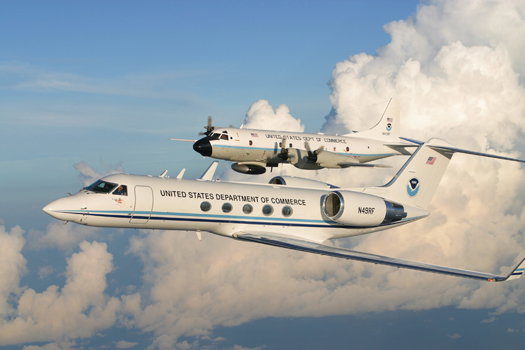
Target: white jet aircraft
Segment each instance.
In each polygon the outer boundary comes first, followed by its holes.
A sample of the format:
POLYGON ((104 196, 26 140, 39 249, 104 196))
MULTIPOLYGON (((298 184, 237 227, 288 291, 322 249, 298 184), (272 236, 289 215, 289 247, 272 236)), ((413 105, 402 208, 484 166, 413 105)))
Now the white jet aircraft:
MULTIPOLYGON (((204 156, 222 160, 235 161, 231 168, 238 172, 249 174, 262 174, 266 172, 266 167, 274 168, 281 163, 289 163, 300 169, 315 170, 325 168, 345 168, 354 166, 385 167, 389 166, 374 164, 364 164, 372 161, 396 155, 410 155, 416 145, 399 140, 400 128, 399 104, 396 98, 392 97, 379 123, 370 130, 343 135, 307 134, 308 133, 246 129, 229 127, 225 128, 212 126, 211 117, 209 117, 204 138, 194 142, 193 149, 204 156)), ((194 140, 170 139, 178 141, 196 141, 194 140)))
POLYGON ((258 184, 211 181, 218 162, 214 162, 199 180, 182 180, 183 171, 174 180, 166 177, 166 172, 158 177, 121 174, 106 176, 75 194, 52 202, 43 208, 46 213, 60 220, 91 226, 144 229, 195 230, 200 240, 200 232, 205 231, 231 238, 336 257, 488 281, 505 281, 519 278, 525 269, 525 258, 507 275, 503 276, 434 265, 372 254, 336 247, 324 242, 335 239, 365 234, 400 226, 425 218, 429 215, 427 209, 453 153, 459 152, 523 162, 519 160, 457 149, 438 139, 433 139, 425 143, 421 143, 409 159, 388 184, 382 186, 351 189, 341 188, 315 180, 293 177, 278 176, 272 179, 269 184, 258 184))

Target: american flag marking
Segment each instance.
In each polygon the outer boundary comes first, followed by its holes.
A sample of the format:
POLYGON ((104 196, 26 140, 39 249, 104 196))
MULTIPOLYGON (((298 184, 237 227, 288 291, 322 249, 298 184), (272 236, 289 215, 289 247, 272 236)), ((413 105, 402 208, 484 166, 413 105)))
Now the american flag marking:
POLYGON ((436 157, 429 157, 426 163, 426 164, 433 165, 436 159, 436 157))

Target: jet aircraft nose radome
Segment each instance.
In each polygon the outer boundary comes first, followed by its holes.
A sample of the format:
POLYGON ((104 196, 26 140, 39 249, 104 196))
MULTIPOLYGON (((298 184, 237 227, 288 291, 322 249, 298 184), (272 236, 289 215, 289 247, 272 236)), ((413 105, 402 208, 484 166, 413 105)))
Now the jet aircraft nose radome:
POLYGON ((49 215, 59 220, 66 221, 72 221, 75 215, 70 212, 73 207, 70 198, 72 197, 65 197, 56 200, 50 203, 43 208, 43 211, 49 215))
POLYGON ((196 152, 200 153, 203 156, 211 156, 212 152, 212 147, 210 141, 206 138, 202 138, 194 143, 193 148, 196 152))

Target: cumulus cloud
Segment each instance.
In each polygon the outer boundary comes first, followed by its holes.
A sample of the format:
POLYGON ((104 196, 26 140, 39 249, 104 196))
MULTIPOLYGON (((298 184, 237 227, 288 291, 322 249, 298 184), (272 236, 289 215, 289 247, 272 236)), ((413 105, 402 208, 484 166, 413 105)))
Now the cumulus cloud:
POLYGON ((135 342, 128 342, 123 340, 115 343, 115 347, 119 349, 126 349, 134 347, 139 343, 135 342))
POLYGON ((22 291, 19 284, 22 275, 26 272, 26 260, 22 255, 21 251, 25 243, 23 236, 24 231, 18 226, 14 227, 10 232, 6 231, 3 225, 0 228, 0 282, 0 319, 4 319, 12 316, 15 311, 12 307, 9 301, 11 294, 19 295, 22 291))
MULTIPOLYGON (((120 300, 114 297, 110 297, 103 293, 107 286, 106 275, 113 269, 112 260, 112 255, 107 252, 107 244, 83 241, 80 245, 80 251, 72 255, 67 261, 66 278, 66 283, 61 289, 55 285, 49 287, 40 294, 29 287, 17 293, 16 307, 11 307, 8 314, 2 314, 0 325, 0 345, 5 345, 35 342, 56 341, 43 347, 45 349, 65 349, 69 347, 70 343, 64 340, 91 336, 98 331, 113 326, 116 320, 116 314, 120 306, 120 300)), ((16 273, 12 274, 2 281, 2 285, 7 284, 13 291, 18 288, 19 277, 16 273)), ((16 238, 17 232, 9 234, 16 238)))
POLYGON ((300 119, 296 119, 291 115, 288 107, 283 104, 279 106, 274 110, 267 100, 260 99, 252 104, 249 109, 244 120, 243 127, 252 129, 275 130, 304 132, 304 125, 300 124, 300 119))
POLYGON ((29 235, 30 239, 28 245, 29 248, 37 250, 53 247, 57 247, 64 250, 70 250, 76 247, 84 240, 95 238, 100 230, 99 228, 80 225, 76 225, 71 223, 65 224, 61 222, 54 220, 47 226, 45 233, 37 230, 30 230, 29 235))
POLYGON ((492 323, 498 320, 498 318, 496 317, 490 317, 492 318, 481 320, 483 321, 479 322, 483 324, 492 323))

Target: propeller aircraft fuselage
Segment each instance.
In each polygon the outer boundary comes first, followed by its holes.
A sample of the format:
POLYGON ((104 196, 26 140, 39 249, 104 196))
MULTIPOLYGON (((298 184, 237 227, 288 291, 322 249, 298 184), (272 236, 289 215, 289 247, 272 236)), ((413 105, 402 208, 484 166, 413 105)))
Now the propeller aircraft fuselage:
POLYGON ((308 133, 250 129, 228 127, 224 128, 211 126, 211 117, 206 128, 205 137, 195 142, 193 146, 194 150, 204 156, 212 158, 236 162, 231 167, 236 171, 249 174, 260 174, 265 173, 267 167, 275 167, 282 163, 289 163, 300 169, 311 170, 326 168, 342 168, 359 166, 378 167, 387 167, 383 165, 367 164, 372 161, 397 155, 410 155, 416 145, 399 139, 400 129, 399 104, 397 100, 393 98, 389 103, 379 123, 370 130, 343 135, 308 134, 308 133))

